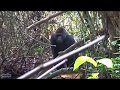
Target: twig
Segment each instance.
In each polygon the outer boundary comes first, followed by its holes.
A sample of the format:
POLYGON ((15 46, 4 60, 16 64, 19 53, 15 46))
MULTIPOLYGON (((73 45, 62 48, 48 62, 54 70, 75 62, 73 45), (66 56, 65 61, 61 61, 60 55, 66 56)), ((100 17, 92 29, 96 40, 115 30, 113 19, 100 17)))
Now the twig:
POLYGON ((42 69, 47 67, 60 61, 61 61, 66 58, 77 53, 82 51, 86 49, 100 41, 104 39, 105 37, 105 35, 101 36, 93 41, 92 41, 89 43, 77 49, 70 52, 59 57, 49 61, 45 63, 38 66, 32 70, 17 78, 18 79, 24 79, 28 78, 33 75, 37 73, 42 69))
POLYGON ((66 59, 62 61, 47 71, 38 77, 37 79, 41 79, 42 78, 49 73, 58 67, 63 64, 68 60, 66 59))
POLYGON ((56 16, 60 15, 66 11, 62 11, 60 12, 59 12, 50 16, 47 17, 31 25, 26 28, 26 30, 28 30, 32 28, 37 25, 39 25, 51 19, 52 18, 56 17, 56 16))
POLYGON ((45 79, 51 79, 63 73, 64 72, 68 73, 71 72, 84 73, 82 72, 86 70, 82 68, 77 71, 73 71, 73 67, 68 68, 70 67, 66 68, 62 68, 52 73, 45 77, 45 79))

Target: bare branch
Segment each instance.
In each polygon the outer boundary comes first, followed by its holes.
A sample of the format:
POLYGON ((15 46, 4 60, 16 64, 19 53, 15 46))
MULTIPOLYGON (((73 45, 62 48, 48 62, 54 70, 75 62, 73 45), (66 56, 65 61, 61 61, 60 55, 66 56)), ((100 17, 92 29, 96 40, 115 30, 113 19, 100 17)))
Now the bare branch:
POLYGON ((63 74, 70 73, 81 73, 81 74, 86 70, 82 68, 77 71, 73 71, 73 67, 68 68, 70 67, 67 68, 61 68, 61 69, 54 72, 46 76, 44 79, 51 79, 62 74, 64 73, 62 72, 66 72, 63 74))
POLYGON ((60 61, 61 61, 66 58, 77 53, 86 49, 98 42, 104 39, 105 37, 105 35, 104 35, 102 36, 101 36, 93 41, 92 41, 89 43, 77 49, 70 52, 59 57, 49 61, 45 63, 38 66, 32 70, 17 78, 18 79, 23 79, 28 78, 33 75, 37 73, 42 69, 47 67, 60 61))
POLYGON ((55 69, 66 62, 68 60, 66 59, 62 61, 47 71, 38 77, 37 79, 41 79, 42 78, 46 75, 48 74, 55 69))
POLYGON ((60 12, 59 12, 50 16, 47 17, 31 25, 26 28, 26 30, 28 30, 32 28, 37 25, 41 24, 51 19, 52 18, 56 17, 56 16, 60 15, 66 11, 62 11, 60 12))
MULTIPOLYGON (((31 39, 36 41, 41 44, 47 45, 48 47, 52 46, 56 46, 57 45, 53 45, 46 43, 45 43, 41 41, 37 40, 31 36, 26 33, 24 33, 22 34, 26 37, 27 36, 31 38, 31 39)), ((44 38, 45 38, 45 37, 44 36, 44 38)))

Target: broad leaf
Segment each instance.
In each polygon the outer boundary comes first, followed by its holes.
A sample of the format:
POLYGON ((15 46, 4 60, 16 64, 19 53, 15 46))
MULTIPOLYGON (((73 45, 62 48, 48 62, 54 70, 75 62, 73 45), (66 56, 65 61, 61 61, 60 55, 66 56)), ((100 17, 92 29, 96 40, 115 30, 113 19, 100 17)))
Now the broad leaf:
POLYGON ((89 62, 92 63, 96 68, 97 64, 98 63, 94 62, 96 61, 91 58, 87 56, 81 56, 77 58, 74 64, 74 67, 73 72, 75 70, 81 65, 86 62, 89 62))
POLYGON ((107 68, 113 68, 113 64, 111 59, 106 58, 102 59, 96 61, 107 66, 107 68))
POLYGON ((79 66, 86 62, 86 60, 81 57, 83 56, 79 57, 78 57, 75 62, 74 65, 73 71, 74 71, 79 68, 79 66))
POLYGON ((91 58, 92 57, 85 56, 81 56, 81 59, 87 60, 85 61, 92 63, 96 68, 97 64, 96 61, 91 58))
POLYGON ((89 57, 88 56, 87 62, 93 63, 92 64, 96 67, 97 66, 97 62, 91 58, 89 57))

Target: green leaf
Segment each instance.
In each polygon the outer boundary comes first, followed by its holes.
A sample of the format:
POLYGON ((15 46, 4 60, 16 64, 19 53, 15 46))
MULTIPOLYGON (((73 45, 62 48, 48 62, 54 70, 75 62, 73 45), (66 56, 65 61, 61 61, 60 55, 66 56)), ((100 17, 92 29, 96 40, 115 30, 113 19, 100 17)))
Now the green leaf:
POLYGON ((78 57, 75 62, 74 65, 73 71, 74 71, 79 68, 79 66, 86 62, 86 60, 81 57, 83 56, 79 57, 78 57))
POLYGON ((117 40, 113 41, 110 43, 115 46, 117 44, 117 40))
POLYGON ((87 56, 81 56, 77 58, 74 64, 74 66, 73 71, 74 71, 81 65, 86 62, 90 62, 91 63, 96 67, 97 65, 96 61, 91 58, 87 56))
POLYGON ((98 74, 100 73, 92 73, 90 77, 87 78, 89 79, 98 79, 98 74))
POLYGON ((120 44, 116 44, 119 46, 120 46, 120 44))
POLYGON ((39 54, 42 54, 44 50, 43 48, 39 47, 35 48, 34 47, 34 51, 39 54))
POLYGON ((107 68, 113 68, 113 64, 111 59, 105 58, 101 59, 96 61, 107 66, 107 68))
POLYGON ((91 58, 89 57, 88 56, 87 62, 93 63, 92 64, 96 67, 97 66, 97 62, 91 58))

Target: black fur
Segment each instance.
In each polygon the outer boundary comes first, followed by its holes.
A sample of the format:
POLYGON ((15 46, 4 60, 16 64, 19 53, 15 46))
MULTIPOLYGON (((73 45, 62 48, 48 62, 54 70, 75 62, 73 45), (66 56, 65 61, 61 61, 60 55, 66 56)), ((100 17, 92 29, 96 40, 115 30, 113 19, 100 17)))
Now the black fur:
MULTIPOLYGON (((51 35, 51 43, 52 45, 56 45, 56 47, 54 46, 51 47, 52 52, 53 56, 53 58, 56 58, 58 56, 58 52, 63 51, 69 47, 73 44, 75 43, 75 42, 74 38, 70 35, 68 33, 63 27, 60 27, 60 29, 59 27, 55 33, 51 35)), ((68 57, 68 60, 66 64, 68 65, 66 66, 70 66, 75 60, 77 58, 76 55, 71 55, 73 56, 68 57)), ((61 66, 56 69, 59 69, 65 67, 63 66, 65 65, 61 65, 61 66)))

